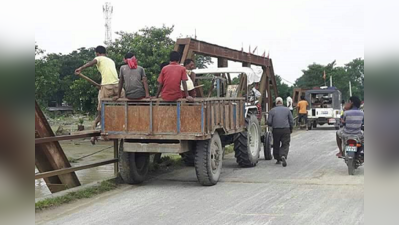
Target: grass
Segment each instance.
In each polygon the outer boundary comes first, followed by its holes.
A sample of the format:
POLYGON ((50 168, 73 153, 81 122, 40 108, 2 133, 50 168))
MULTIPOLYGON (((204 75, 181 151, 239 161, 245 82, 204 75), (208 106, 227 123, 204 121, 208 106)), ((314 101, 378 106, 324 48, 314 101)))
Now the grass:
POLYGON ((40 210, 46 209, 51 207, 55 207, 63 204, 71 202, 78 199, 90 198, 96 195, 115 189, 117 186, 117 184, 113 182, 109 181, 103 181, 97 186, 93 187, 89 187, 83 190, 79 190, 79 191, 67 193, 66 195, 52 198, 49 198, 35 203, 35 211, 40 210))
POLYGON ((234 152, 234 145, 227 145, 229 146, 225 146, 225 155, 229 154, 234 152))
POLYGON ((69 162, 72 163, 77 163, 79 160, 72 157, 67 157, 69 162))
POLYGON ((159 163, 153 163, 151 162, 149 170, 152 172, 158 171, 159 169, 169 167, 173 167, 184 166, 184 163, 180 155, 167 155, 169 156, 164 156, 161 158, 159 163))

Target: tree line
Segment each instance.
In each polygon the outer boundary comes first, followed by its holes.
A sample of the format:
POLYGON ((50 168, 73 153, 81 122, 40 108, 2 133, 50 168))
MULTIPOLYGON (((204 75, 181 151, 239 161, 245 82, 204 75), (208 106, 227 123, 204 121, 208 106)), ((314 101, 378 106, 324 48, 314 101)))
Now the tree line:
MULTIPOLYGON (((40 49, 40 46, 35 45, 35 97, 39 104, 45 107, 50 103, 61 105, 64 101, 69 105, 73 106, 74 110, 93 113, 96 112, 96 106, 98 90, 86 81, 73 74, 75 69, 91 60, 95 57, 94 48, 80 48, 68 54, 54 53, 45 54, 44 50, 40 49)), ((127 52, 134 51, 138 60, 139 65, 144 68, 148 79, 150 94, 154 95, 156 91, 157 78, 160 72, 160 63, 169 61, 169 53, 173 50, 175 42, 170 36, 172 34, 174 27, 164 27, 147 27, 133 33, 121 32, 117 32, 118 37, 107 47, 107 55, 116 62, 117 70, 124 64, 123 60, 124 56, 127 52)), ((335 61, 327 65, 313 64, 303 71, 303 75, 297 79, 294 85, 288 85, 284 83, 279 75, 276 75, 277 88, 280 96, 286 98, 286 93, 292 93, 293 87, 309 88, 324 85, 323 72, 326 71, 328 83, 329 76, 333 76, 334 85, 342 92, 345 99, 349 98, 349 89, 348 82, 352 80, 352 93, 364 99, 364 60, 359 58, 352 61, 342 67, 335 66, 335 61)), ((194 58, 197 68, 205 68, 212 63, 211 58, 198 55, 194 58)), ((101 82, 101 76, 95 68, 89 68, 84 71, 84 74, 99 83, 101 82)), ((206 83, 204 88, 209 90, 211 83, 206 83)), ((233 82, 239 82, 236 77, 233 82)))
MULTIPOLYGON (((87 62, 92 60, 95 56, 94 47, 90 48, 80 48, 68 54, 54 53, 47 54, 36 44, 35 49, 35 97, 39 104, 45 107, 50 103, 60 105, 64 102, 71 106, 77 111, 95 113, 97 100, 98 90, 86 81, 80 78, 74 74, 74 70, 87 62)), ((118 38, 107 46, 107 55, 115 61, 118 72, 121 66, 125 64, 123 60, 126 53, 134 51, 138 60, 138 64, 144 68, 148 79, 150 94, 155 95, 157 87, 157 79, 160 72, 160 63, 169 61, 169 54, 173 50, 175 42, 170 36, 174 28, 164 26, 162 27, 148 27, 141 29, 137 32, 130 33, 124 32, 117 32, 118 38)), ((84 70, 83 74, 89 77, 100 84, 101 76, 95 67, 84 70)), ((210 57, 196 56, 195 60, 198 68, 204 68, 212 62, 210 57)))
POLYGON ((343 66, 336 66, 336 60, 326 65, 323 65, 314 63, 309 65, 307 69, 302 70, 303 75, 296 80, 294 87, 297 87, 310 89, 314 87, 318 87, 326 85, 329 86, 330 84, 330 77, 332 77, 333 82, 333 86, 338 88, 341 91, 343 99, 346 101, 350 98, 349 84, 349 80, 352 85, 352 95, 357 96, 364 101, 364 59, 360 58, 357 58, 347 63, 343 66), (326 76, 326 80, 322 79, 325 71, 326 76))

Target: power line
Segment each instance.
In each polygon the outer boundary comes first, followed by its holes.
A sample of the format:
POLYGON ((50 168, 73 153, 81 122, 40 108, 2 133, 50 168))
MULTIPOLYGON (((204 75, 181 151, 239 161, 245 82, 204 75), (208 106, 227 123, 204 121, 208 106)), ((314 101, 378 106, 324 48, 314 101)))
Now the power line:
POLYGON ((280 76, 280 77, 282 80, 291 84, 294 85, 294 83, 285 79, 280 76))

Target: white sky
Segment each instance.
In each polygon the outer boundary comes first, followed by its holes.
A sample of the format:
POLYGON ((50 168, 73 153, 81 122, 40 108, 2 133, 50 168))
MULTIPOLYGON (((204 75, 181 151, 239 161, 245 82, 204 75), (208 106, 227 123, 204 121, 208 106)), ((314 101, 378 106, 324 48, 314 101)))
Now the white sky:
MULTIPOLYGON (((134 32, 146 26, 175 25, 175 30, 171 38, 180 36, 193 35, 196 28, 197 39, 223 46, 238 49, 244 44, 244 51, 248 51, 249 44, 252 50, 258 45, 258 54, 262 55, 263 51, 270 52, 270 56, 273 60, 275 72, 287 80, 293 82, 302 75, 301 70, 314 62, 324 64, 337 60, 338 65, 342 65, 358 57, 364 58, 364 13, 362 0, 309 0, 305 1, 297 0, 280 0, 214 1, 204 0, 198 1, 178 0, 171 1, 135 0, 130 1, 108 0, 114 7, 112 26, 113 32, 120 31, 134 32)), ((105 30, 102 8, 105 1, 91 0, 84 1, 80 0, 56 1, 39 0, 35 2, 35 42, 48 53, 68 53, 80 47, 94 47, 103 43, 105 30)), ((118 37, 113 33, 113 38, 118 37)))

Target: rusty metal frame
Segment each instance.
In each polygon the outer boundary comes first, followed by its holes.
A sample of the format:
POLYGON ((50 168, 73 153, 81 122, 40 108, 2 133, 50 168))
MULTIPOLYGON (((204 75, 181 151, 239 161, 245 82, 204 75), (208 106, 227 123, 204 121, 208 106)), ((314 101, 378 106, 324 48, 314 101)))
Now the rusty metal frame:
MULTIPOLYGON (((194 54, 214 57, 218 59, 218 67, 228 67, 228 60, 242 63, 244 67, 249 67, 252 65, 261 66, 264 72, 260 84, 260 92, 263 93, 266 91, 268 92, 268 96, 269 108, 273 103, 272 94, 271 89, 273 89, 274 95, 278 97, 278 91, 277 89, 272 59, 244 52, 221 46, 190 38, 177 39, 175 45, 174 50, 179 52, 181 55, 181 62, 188 58, 193 58, 194 54), (271 85, 267 82, 271 81, 271 85)), ((261 94, 263 95, 259 99, 259 104, 263 105, 262 104, 265 97, 266 98, 265 94, 261 94)), ((266 111, 269 109, 265 109, 266 111)))

